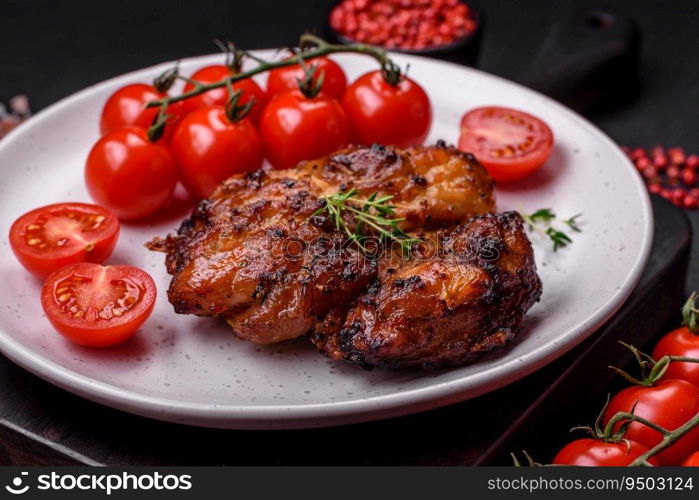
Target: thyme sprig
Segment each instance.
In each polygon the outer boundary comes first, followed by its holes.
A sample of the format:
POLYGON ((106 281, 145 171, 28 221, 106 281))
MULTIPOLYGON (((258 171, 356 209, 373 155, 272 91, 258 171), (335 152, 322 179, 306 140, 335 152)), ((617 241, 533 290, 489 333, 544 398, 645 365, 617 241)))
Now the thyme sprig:
POLYGON ((530 230, 535 230, 541 233, 552 241, 554 252, 561 248, 570 244, 574 240, 565 232, 557 228, 554 224, 558 223, 567 226, 567 228, 575 232, 582 232, 578 224, 578 220, 583 214, 577 214, 566 219, 558 219, 552 209, 548 208, 543 208, 529 214, 519 212, 530 230))
POLYGON ((404 257, 409 256, 412 245, 422 240, 412 237, 399 227, 399 223, 406 219, 394 217, 396 207, 388 203, 394 196, 386 195, 380 196, 375 192, 366 199, 358 198, 356 187, 347 191, 321 197, 324 204, 320 209, 313 213, 311 217, 326 215, 333 221, 336 229, 345 233, 349 239, 359 247, 362 252, 369 254, 370 250, 365 246, 369 237, 366 231, 378 233, 380 243, 385 244, 390 241, 395 241, 399 243, 404 257), (351 214, 355 222, 354 227, 350 227, 345 217, 346 214, 351 214))

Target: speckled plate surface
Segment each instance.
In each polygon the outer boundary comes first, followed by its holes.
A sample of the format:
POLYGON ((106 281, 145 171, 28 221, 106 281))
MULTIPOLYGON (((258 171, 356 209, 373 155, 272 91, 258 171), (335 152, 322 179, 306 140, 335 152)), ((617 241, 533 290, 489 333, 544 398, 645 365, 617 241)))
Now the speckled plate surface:
MULTIPOLYGON (((637 282, 650 250, 653 219, 646 189, 623 153, 593 125, 550 99, 512 83, 471 69, 419 57, 395 56, 400 64, 410 63, 410 74, 430 93, 436 117, 429 140, 457 141, 460 114, 474 106, 494 104, 524 109, 544 119, 556 134, 556 147, 546 166, 529 180, 497 192, 499 209, 531 210, 549 206, 564 217, 581 212, 583 233, 575 236, 575 244, 554 254, 545 239, 532 235, 544 290, 542 300, 528 313, 522 333, 510 347, 468 367, 423 373, 368 371, 323 358, 303 339, 262 348, 236 339, 220 321, 175 315, 164 293, 168 283, 162 255, 145 251, 143 242, 175 229, 187 211, 174 209, 164 220, 123 226, 120 241, 109 262, 136 264, 152 274, 160 291, 154 314, 131 343, 109 350, 92 350, 73 346, 53 331, 43 314, 39 299, 40 283, 25 272, 13 257, 5 235, 0 246, 0 273, 4 282, 0 292, 0 351, 15 362, 57 386, 106 405, 153 418, 196 425, 229 428, 300 428, 350 423, 415 412, 459 401, 502 387, 553 360, 592 333, 619 308, 637 282)), ((14 218, 37 206, 60 201, 90 201, 83 184, 83 167, 87 152, 98 136, 98 116, 103 103, 114 90, 127 83, 150 80, 170 64, 130 73, 84 90, 48 108, 0 142, 0 234, 6 235, 14 218)), ((354 55, 336 56, 351 78, 375 67, 371 59, 354 55)), ((186 75, 203 65, 221 61, 220 55, 183 60, 180 67, 186 75)), ((260 52, 270 58, 273 51, 260 52)))

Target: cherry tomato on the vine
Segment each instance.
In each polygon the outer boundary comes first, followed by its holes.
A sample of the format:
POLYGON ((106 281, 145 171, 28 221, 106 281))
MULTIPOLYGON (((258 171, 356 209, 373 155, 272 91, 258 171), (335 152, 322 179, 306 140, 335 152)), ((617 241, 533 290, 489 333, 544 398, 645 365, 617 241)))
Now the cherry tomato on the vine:
POLYGON ((351 124, 355 140, 362 144, 368 145, 374 143, 404 147, 421 144, 428 135, 432 120, 432 109, 428 96, 419 84, 404 76, 395 87, 385 80, 382 71, 374 71, 361 76, 347 88, 342 102, 351 124))
MULTIPOLYGON (((320 57, 306 61, 307 66, 315 66, 316 69, 313 74, 314 83, 317 82, 318 75, 323 74, 322 88, 322 92, 327 95, 338 99, 342 98, 347 86, 347 79, 345 73, 339 65, 327 57, 320 57)), ((294 90, 299 88, 299 80, 305 79, 305 73, 303 69, 299 64, 290 66, 274 69, 269 72, 267 84, 267 93, 270 96, 282 93, 288 90, 294 90)))
MULTIPOLYGON (((254 98, 254 104, 250 110, 249 117, 254 123, 258 123, 264 107, 267 101, 267 94, 251 77, 232 84, 233 90, 243 92, 239 104, 244 105, 254 98)), ((201 94, 186 99, 182 102, 186 113, 190 112, 200 107, 216 105, 225 106, 229 99, 229 91, 225 86, 209 90, 201 94)), ((201 68, 191 75, 191 79, 203 84, 212 84, 234 74, 226 65, 212 65, 201 68)), ((184 93, 194 89, 192 83, 187 83, 184 88, 184 93)))
MULTIPOLYGON (((558 452, 552 463, 558 465, 589 466, 603 466, 608 467, 627 466, 644 453, 648 451, 648 448, 633 440, 614 442, 606 442, 600 439, 584 438, 569 443, 558 452)), ((647 462, 657 466, 658 462, 652 456, 647 462)))
POLYGON ((697 450, 685 460, 682 464, 682 466, 691 467, 699 467, 699 450, 697 450))
POLYGON ((59 203, 35 209, 23 215, 14 222, 10 230, 10 242, 12 249, 20 262, 26 269, 40 277, 45 277, 52 272, 66 265, 81 262, 91 262, 100 263, 107 259, 112 252, 119 234, 119 223, 115 215, 99 206, 82 203, 59 203))
POLYGON ((80 345, 96 347, 108 347, 122 342, 130 338, 149 316, 154 306, 156 295, 156 285, 147 273, 137 268, 129 266, 103 266, 91 263, 80 263, 64 267, 50 275, 42 288, 41 297, 42 306, 49 320, 56 330, 70 340, 80 345))
MULTIPOLYGON (((688 327, 681 327, 667 334, 657 343, 652 355, 654 359, 658 360, 666 355, 694 358, 699 358, 699 334, 693 333, 688 327)), ((685 380, 699 386, 699 363, 689 362, 672 361, 664 375, 663 378, 668 379, 680 379, 685 380)))
MULTIPOLYGON (((120 88, 108 99, 103 108, 100 120, 100 130, 102 135, 109 133, 128 126, 137 126, 147 129, 152 125, 155 117, 158 112, 158 108, 146 108, 145 105, 149 102, 167 97, 166 93, 159 92, 151 85, 137 83, 120 88)), ((165 141, 169 138, 177 122, 183 114, 182 103, 177 101, 168 106, 167 113, 170 117, 165 129, 165 141)))
MULTIPOLYGON (((699 412, 699 387, 683 380, 670 379, 657 382, 650 386, 634 385, 623 390, 612 398, 604 414, 604 425, 618 412, 630 412, 670 431, 676 430, 699 412)), ((679 465, 694 451, 699 449, 699 426, 689 432, 668 448, 656 455, 657 460, 663 465, 679 465)), ((632 422, 623 437, 637 442, 649 448, 656 446, 663 439, 660 433, 639 422, 632 422)))
POLYGON ((299 90, 291 90, 273 97, 264 111, 260 124, 260 128, 268 158, 275 168, 281 169, 293 167, 300 161, 319 158, 345 146, 350 142, 351 133, 346 114, 338 101, 321 93, 313 97, 307 97, 299 90))
POLYGON ((192 196, 198 199, 208 197, 222 181, 234 174, 254 170, 260 168, 264 159, 264 150, 261 139, 257 131, 246 117, 232 122, 226 115, 224 108, 220 106, 208 106, 195 110, 184 118, 176 130, 171 143, 171 149, 179 170, 181 180, 192 196))
POLYGON ((85 177, 88 190, 94 200, 112 211, 121 219, 138 219, 154 214, 169 202, 177 181, 177 169, 169 150, 158 141, 150 142, 146 130, 136 127, 127 127, 110 133, 102 137, 93 147, 88 156, 85 171, 85 177))
POLYGON ((489 106, 473 109, 464 115, 461 122, 461 133, 458 146, 460 150, 474 154, 477 159, 497 182, 512 182, 527 176, 539 169, 549 156, 553 147, 553 132, 542 120, 522 111, 501 107, 489 106))

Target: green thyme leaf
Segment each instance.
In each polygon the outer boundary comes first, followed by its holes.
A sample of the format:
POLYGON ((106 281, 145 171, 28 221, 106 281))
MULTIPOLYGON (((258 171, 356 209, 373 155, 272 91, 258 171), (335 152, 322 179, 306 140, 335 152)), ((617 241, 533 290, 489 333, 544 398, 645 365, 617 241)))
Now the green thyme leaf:
POLYGON ((380 243, 385 244, 390 240, 398 241, 404 256, 409 256, 412 245, 422 240, 411 237, 397 225, 404 221, 404 218, 393 218, 396 207, 387 203, 394 197, 390 195, 379 196, 377 192, 372 193, 366 200, 355 197, 358 193, 354 187, 346 192, 327 195, 322 198, 325 204, 313 213, 311 217, 325 214, 334 222, 337 230, 345 232, 350 240, 354 242, 364 252, 368 252, 364 244, 367 237, 365 230, 378 233, 380 243), (350 228, 346 220, 346 214, 350 214, 355 221, 354 228, 350 228))
POLYGON ((578 220, 583 214, 578 214, 563 220, 557 220, 556 216, 552 209, 548 208, 543 208, 529 214, 521 213, 520 214, 530 230, 535 230, 546 236, 553 244, 553 250, 555 251, 572 243, 571 237, 564 231, 555 227, 556 222, 565 226, 575 232, 583 232, 578 224, 578 220))

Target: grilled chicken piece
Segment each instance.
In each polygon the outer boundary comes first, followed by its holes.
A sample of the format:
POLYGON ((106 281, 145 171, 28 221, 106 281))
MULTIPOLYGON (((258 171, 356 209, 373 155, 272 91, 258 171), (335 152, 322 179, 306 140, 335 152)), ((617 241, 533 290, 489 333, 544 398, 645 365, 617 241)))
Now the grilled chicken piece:
POLYGON ((363 198, 375 193, 393 195, 391 204, 396 206, 396 217, 407 219, 401 228, 408 230, 462 221, 475 214, 494 212, 493 181, 482 166, 470 155, 440 143, 434 147, 414 147, 403 150, 375 145, 370 148, 351 148, 318 160, 301 163, 296 171, 296 176, 309 178, 321 195, 333 194, 348 188, 356 188, 363 198))
POLYGON ((190 218, 183 223, 177 234, 152 241, 148 248, 167 252, 167 270, 174 275, 167 294, 177 313, 223 317, 239 337, 258 343, 273 343, 316 331, 332 309, 352 303, 379 274, 380 261, 368 259, 353 246, 347 244, 345 235, 337 232, 327 218, 310 216, 321 206, 319 197, 353 188, 365 199, 373 193, 392 195, 397 217, 405 217, 402 227, 406 231, 456 224, 475 214, 491 212, 495 209, 492 181, 485 171, 471 156, 440 144, 434 147, 402 149, 375 146, 368 148, 350 148, 319 160, 302 163, 293 171, 261 171, 231 177, 208 199, 201 202, 190 218))
POLYGON ((321 327, 309 337, 323 354, 334 359, 344 359, 366 367, 378 366, 391 368, 460 365, 494 348, 502 346, 515 335, 526 312, 541 296, 541 283, 536 271, 532 248, 523 228, 523 221, 515 211, 497 215, 489 214, 475 217, 452 231, 439 232, 431 236, 428 252, 417 250, 413 260, 387 259, 380 266, 379 275, 346 312, 340 308, 330 313, 321 327))

